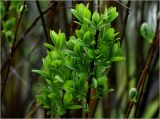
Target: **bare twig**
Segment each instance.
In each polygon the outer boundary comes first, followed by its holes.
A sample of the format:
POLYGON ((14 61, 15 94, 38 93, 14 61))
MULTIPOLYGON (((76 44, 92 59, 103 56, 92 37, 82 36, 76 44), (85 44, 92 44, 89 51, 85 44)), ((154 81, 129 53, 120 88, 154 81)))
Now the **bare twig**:
POLYGON ((21 20, 25 9, 25 5, 26 1, 24 1, 24 5, 22 6, 24 6, 21 13, 20 17, 18 21, 15 33, 14 40, 12 45, 10 57, 8 61, 8 63, 5 63, 6 69, 8 71, 4 72, 3 71, 5 70, 2 70, 2 78, 4 78, 2 82, 1 93, 1 97, 3 94, 4 90, 7 80, 9 71, 11 64, 11 58, 13 57, 15 48, 15 44, 17 39, 17 34, 20 23, 21 20))
MULTIPOLYGON (((24 37, 27 35, 36 24, 41 17, 39 16, 37 17, 36 17, 34 21, 30 26, 25 32, 23 36, 24 37)), ((41 13, 44 15, 50 11, 54 6, 55 4, 53 2, 53 4, 41 13)))
POLYGON ((117 0, 115 0, 116 2, 125 8, 129 10, 130 8, 127 4, 127 6, 123 4, 117 0))
MULTIPOLYGON (((146 92, 149 92, 152 84, 153 78, 152 78, 155 72, 155 67, 157 62, 159 58, 159 48, 157 48, 154 57, 153 55, 152 63, 150 67, 149 72, 148 79, 145 84, 145 88, 142 88, 143 92, 143 96, 141 96, 139 100, 141 100, 136 104, 135 117, 140 117, 143 113, 143 112, 146 107, 147 106, 143 106, 146 105, 147 101, 146 103, 147 96, 148 98, 148 93, 146 92)), ((157 9, 158 7, 157 12, 158 15, 159 8, 159 4, 157 4, 157 9)), ((157 1, 157 3, 160 3, 160 1, 157 1)))
MULTIPOLYGON (((127 39, 125 37, 126 27, 129 14, 129 10, 131 9, 126 9, 126 14, 125 15, 123 28, 121 37, 120 42, 121 46, 122 44, 123 38, 124 40, 125 45, 126 57, 127 57, 126 60, 126 80, 127 78, 126 82, 130 81, 129 80, 129 48, 127 39)), ((127 88, 127 92, 128 90, 128 83, 126 83, 125 87, 124 87, 122 92, 120 96, 117 101, 116 107, 118 108, 122 99, 123 99, 124 94, 125 94, 127 88)), ((128 1, 127 6, 127 8, 130 8, 131 2, 132 1, 128 1)))
POLYGON ((39 1, 36 1, 37 7, 41 18, 43 29, 44 27, 44 30, 47 42, 49 42, 48 34, 47 29, 45 23, 45 22, 42 11, 40 6, 39 1))
MULTIPOLYGON (((11 52, 12 50, 12 56, 13 56, 15 51, 16 51, 17 48, 23 40, 26 35, 28 35, 28 34, 31 30, 36 24, 40 18, 40 16, 38 16, 30 26, 25 32, 23 36, 22 36, 20 40, 17 41, 17 44, 15 41, 14 48, 12 48, 11 52)), ((7 73, 9 71, 8 67, 11 67, 9 65, 11 64, 9 63, 11 59, 11 55, 10 53, 9 57, 4 64, 1 69, 1 74, 7 73)), ((55 4, 52 5, 43 12, 43 14, 49 13, 48 12, 54 5, 55 4)), ((2 81, 2 83, 1 92, 3 90, 3 86, 5 82, 5 81, 6 80, 2 81)), ((6 77, 3 78, 6 79, 6 77)), ((5 76, 7 76, 6 74, 5 76)))
POLYGON ((37 104, 25 117, 26 118, 30 118, 35 112, 36 114, 36 111, 40 108, 41 104, 37 104))
MULTIPOLYGON (((129 9, 126 9, 126 13, 124 21, 124 24, 121 37, 120 42, 121 45, 125 34, 127 22, 128 17, 129 13, 129 9)), ((127 7, 130 8, 130 5, 131 1, 129 0, 127 4, 127 7)), ((117 1, 118 0, 116 0, 116 1, 117 1)))
MULTIPOLYGON (((137 102, 139 101, 142 91, 141 89, 143 88, 145 82, 149 69, 150 66, 152 61, 153 56, 155 52, 158 47, 160 38, 159 25, 159 20, 157 20, 157 27, 156 34, 154 38, 153 42, 149 50, 148 55, 146 61, 146 62, 142 71, 137 85, 137 89, 138 93, 137 102)), ((131 102, 129 102, 126 114, 126 116, 124 117, 128 118, 132 108, 135 103, 131 102)))

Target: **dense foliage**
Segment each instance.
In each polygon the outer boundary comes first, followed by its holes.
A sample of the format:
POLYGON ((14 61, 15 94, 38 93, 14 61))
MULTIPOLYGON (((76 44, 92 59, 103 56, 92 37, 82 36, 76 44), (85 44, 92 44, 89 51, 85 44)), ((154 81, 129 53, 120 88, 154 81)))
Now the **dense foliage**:
POLYGON ((67 42, 66 39, 65 34, 60 31, 58 34, 51 30, 50 35, 54 46, 47 44, 44 45, 49 49, 47 55, 43 60, 43 66, 42 70, 32 70, 37 73, 43 76, 47 83, 44 88, 41 94, 37 97, 39 102, 43 104, 43 107, 49 109, 51 114, 53 112, 58 115, 62 115, 66 113, 66 109, 73 109, 82 108, 86 111, 90 110, 86 101, 88 95, 86 95, 88 90, 91 88, 96 88, 96 95, 94 95, 94 98, 98 98, 102 97, 104 93, 109 91, 109 88, 107 84, 107 80, 108 80, 106 75, 109 69, 112 62, 124 60, 120 53, 120 45, 117 37, 115 36, 119 33, 115 33, 115 29, 111 27, 111 23, 118 15, 118 11, 117 13, 115 7, 106 8, 103 14, 99 14, 96 10, 92 16, 87 4, 86 8, 83 4, 77 4, 75 9, 71 10, 74 15, 79 21, 77 23, 82 27, 75 31, 76 36, 71 36, 67 42))
POLYGON ((160 16, 159 1, 105 0, 68 0, 64 1, 46 0, 38 0, 34 1, 24 0, 19 1, 7 0, 0 0, 0 17, 1 25, 0 29, 1 43, 1 111, 0 117, 3 118, 159 118, 159 72, 160 68, 159 51, 160 32, 159 23, 160 16))

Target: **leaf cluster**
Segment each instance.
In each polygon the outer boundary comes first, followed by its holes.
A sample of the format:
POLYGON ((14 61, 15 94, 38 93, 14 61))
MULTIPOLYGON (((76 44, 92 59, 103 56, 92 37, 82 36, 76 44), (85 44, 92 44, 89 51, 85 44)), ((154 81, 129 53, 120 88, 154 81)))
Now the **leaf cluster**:
POLYGON ((70 36, 69 40, 67 41, 64 33, 61 33, 61 31, 58 33, 52 30, 50 32, 50 36, 54 45, 48 44, 44 45, 49 49, 46 56, 43 60, 43 66, 41 70, 32 70, 41 75, 45 79, 46 83, 43 90, 41 94, 36 97, 38 101, 43 104, 43 107, 48 109, 51 114, 53 113, 57 115, 62 115, 66 113, 66 109, 77 109, 82 108, 86 110, 86 93, 89 88, 96 88, 96 93, 95 98, 101 98, 106 91, 109 91, 107 83, 107 77, 106 75, 107 71, 110 67, 112 62, 121 61, 125 58, 121 56, 120 49, 120 45, 118 40, 116 37, 117 33, 115 31, 111 26, 111 22, 118 16, 118 11, 117 13, 115 7, 106 8, 103 14, 99 14, 96 10, 92 15, 88 7, 89 5, 85 6, 82 4, 77 4, 75 9, 71 9, 72 13, 79 20, 75 22, 82 27, 79 29, 75 30, 75 36, 70 36), (91 84, 87 82, 91 76, 93 77, 91 80, 91 84), (93 70, 91 70, 91 65, 93 65, 93 70))

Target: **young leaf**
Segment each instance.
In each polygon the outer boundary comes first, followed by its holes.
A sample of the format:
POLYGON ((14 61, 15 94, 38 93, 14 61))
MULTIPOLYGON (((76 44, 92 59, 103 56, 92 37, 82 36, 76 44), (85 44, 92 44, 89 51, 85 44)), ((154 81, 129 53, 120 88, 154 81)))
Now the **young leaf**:
POLYGON ((94 77, 93 79, 93 82, 94 88, 97 88, 97 81, 94 77))
POLYGON ((111 7, 107 10, 108 18, 107 20, 110 22, 111 22, 118 16, 118 12, 116 12, 116 7, 111 7))
POLYGON ((148 23, 143 23, 141 26, 140 30, 142 37, 146 40, 151 43, 154 36, 154 33, 152 29, 149 25, 148 23))
POLYGON ((61 65, 61 61, 59 60, 56 60, 52 61, 51 65, 56 68, 60 67, 61 65))
POLYGON ((92 16, 92 21, 97 25, 99 23, 100 17, 98 12, 96 11, 95 11, 92 16))
POLYGON ((114 57, 115 56, 118 50, 119 46, 119 44, 117 43, 115 43, 112 48, 111 55, 109 56, 114 57))
POLYGON ((65 38, 65 34, 64 33, 60 33, 58 34, 57 45, 59 49, 60 49, 64 48, 65 38))
POLYGON ((84 34, 83 39, 85 42, 89 42, 90 36, 90 32, 88 31, 84 34))
POLYGON ((112 28, 110 28, 106 30, 105 28, 103 32, 104 36, 104 41, 108 42, 106 41, 108 40, 112 40, 114 36, 114 31, 116 31, 112 28))
POLYGON ((55 78, 56 79, 61 82, 63 83, 64 81, 60 76, 56 75, 55 78))
POLYGON ((108 80, 106 76, 103 76, 97 79, 97 85, 106 85, 107 81, 108 80))
POLYGON ((94 58, 94 50, 90 49, 86 49, 86 52, 89 58, 94 58))
POLYGON ((125 57, 119 56, 115 56, 117 57, 112 57, 110 61, 116 61, 114 62, 120 61, 124 61, 125 59, 125 57))
POLYGON ((50 30, 50 35, 51 39, 54 44, 55 45, 56 45, 57 37, 59 36, 53 31, 55 30, 50 30))
POLYGON ((83 107, 80 105, 71 105, 66 108, 68 109, 79 109, 83 107))
POLYGON ((65 107, 66 107, 72 103, 73 97, 71 93, 67 92, 64 94, 63 104, 64 102, 65 107))
POLYGON ((129 91, 129 97, 131 101, 136 102, 136 100, 138 93, 136 88, 131 88, 129 91))
POLYGON ((72 9, 71 10, 71 11, 76 18, 81 22, 83 22, 82 18, 80 16, 76 10, 72 9))
POLYGON ((44 46, 52 50, 53 48, 54 50, 54 46, 50 45, 52 44, 44 43, 44 46))
POLYGON ((47 96, 51 99, 53 99, 57 98, 57 97, 55 93, 51 93, 47 96))
POLYGON ((77 41, 74 46, 74 52, 79 55, 81 54, 81 49, 79 44, 78 43, 77 41))
POLYGON ((48 73, 48 72, 41 70, 32 70, 32 72, 39 74, 44 77, 47 78, 49 78, 50 77, 48 73))

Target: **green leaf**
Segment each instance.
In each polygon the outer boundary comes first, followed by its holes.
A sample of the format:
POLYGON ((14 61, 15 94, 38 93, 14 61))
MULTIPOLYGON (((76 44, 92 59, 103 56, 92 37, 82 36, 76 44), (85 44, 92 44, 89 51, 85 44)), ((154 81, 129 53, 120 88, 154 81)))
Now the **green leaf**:
POLYGON ((58 115, 63 115, 67 112, 66 111, 62 106, 57 106, 57 110, 56 111, 58 115))
POLYGON ((80 105, 71 105, 66 108, 68 109, 79 109, 83 107, 80 105))
POLYGON ((108 40, 112 40, 114 37, 115 36, 114 33, 115 30, 113 28, 110 28, 106 30, 105 28, 103 32, 104 36, 104 41, 108 42, 106 41, 108 40))
POLYGON ((58 34, 57 45, 59 49, 60 49, 64 48, 65 38, 65 34, 64 33, 60 33, 58 34))
POLYGON ((99 51, 101 52, 103 56, 107 58, 108 56, 108 46, 103 43, 100 43, 98 47, 99 51))
POLYGON ((73 80, 69 80, 65 82, 63 86, 64 90, 67 92, 72 92, 77 91, 73 88, 75 88, 75 85, 73 80))
POLYGON ((94 88, 97 88, 97 81, 94 77, 93 79, 93 84, 94 88))
POLYGON ((127 58, 120 56, 115 56, 117 57, 113 57, 109 60, 112 61, 116 62, 119 61, 123 61, 127 58))
POLYGON ((108 78, 105 76, 103 76, 97 79, 97 85, 106 85, 108 78))
POLYGON ((47 48, 52 50, 53 48, 54 50, 54 46, 50 45, 52 44, 44 43, 44 46, 47 47, 47 48))
POLYGON ((119 43, 115 43, 112 48, 111 55, 111 57, 114 57, 116 54, 119 48, 119 43))
POLYGON ((77 40, 72 40, 70 41, 74 44, 79 44, 81 46, 88 46, 85 42, 80 39, 75 39, 77 40))
POLYGON ((89 41, 90 37, 90 32, 88 31, 84 34, 83 39, 85 42, 89 42, 90 40, 89 41))
POLYGON ((59 60, 55 60, 53 61, 52 61, 51 65, 55 67, 56 68, 60 67, 61 65, 61 61, 59 60))
POLYGON ((84 17, 90 19, 91 17, 91 12, 90 11, 87 7, 85 8, 83 14, 84 12, 83 16, 84 14, 84 17))
POLYGON ((48 85, 51 85, 52 84, 51 80, 45 79, 48 85))
POLYGON ((55 93, 51 93, 47 96, 51 99, 53 99, 57 98, 57 95, 55 93))
POLYGON ((71 59, 70 60, 69 58, 65 60, 65 66, 69 68, 70 70, 77 71, 77 70, 74 65, 71 59))
POLYGON ((74 52, 79 55, 81 54, 81 48, 79 44, 78 43, 77 41, 74 46, 74 52))
POLYGON ((107 20, 110 22, 111 22, 118 16, 118 12, 116 12, 116 7, 110 7, 107 11, 108 16, 107 20))
POLYGON ((140 31, 143 38, 149 42, 152 43, 152 41, 154 37, 154 33, 151 27, 151 25, 150 27, 148 23, 143 23, 141 26, 140 31))
POLYGON ((71 56, 75 56, 76 58, 76 56, 75 52, 74 52, 70 50, 63 50, 65 55, 71 56))
POLYGON ((56 79, 61 82, 63 83, 64 81, 60 76, 56 75, 55 78, 56 79))
POLYGON ((99 13, 96 11, 95 11, 92 16, 92 21, 97 25, 99 23, 100 17, 99 13))
POLYGON ((44 107, 43 105, 43 108, 50 109, 50 106, 49 105, 45 105, 44 107))
POLYGON ((58 60, 60 57, 60 53, 56 50, 52 51, 49 53, 49 54, 52 60, 58 60))
POLYGON ((67 92, 64 94, 63 102, 65 106, 66 107, 72 103, 73 97, 71 93, 67 92))
POLYGON ((98 78, 104 74, 106 68, 104 66, 100 65, 98 67, 97 65, 96 72, 96 77, 98 78))
POLYGON ((58 36, 55 31, 54 33, 54 30, 50 30, 50 35, 51 39, 55 46, 56 44, 56 43, 58 36))
POLYGON ((32 70, 32 72, 39 74, 44 77, 47 78, 51 77, 50 76, 48 73, 48 72, 41 70, 32 70))
POLYGON ((94 50, 90 49, 86 49, 86 52, 89 58, 94 58, 94 50))
POLYGON ((71 10, 71 11, 76 18, 81 22, 83 22, 83 20, 80 16, 76 10, 72 9, 71 10))

